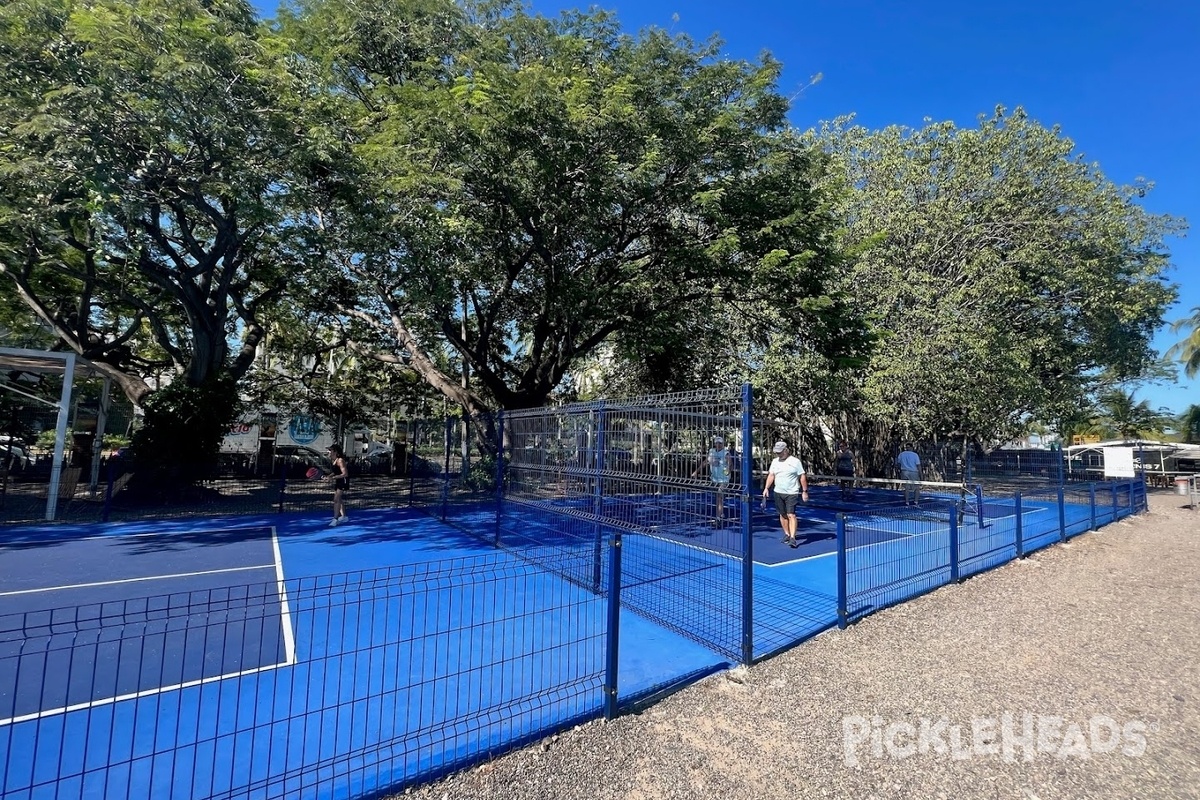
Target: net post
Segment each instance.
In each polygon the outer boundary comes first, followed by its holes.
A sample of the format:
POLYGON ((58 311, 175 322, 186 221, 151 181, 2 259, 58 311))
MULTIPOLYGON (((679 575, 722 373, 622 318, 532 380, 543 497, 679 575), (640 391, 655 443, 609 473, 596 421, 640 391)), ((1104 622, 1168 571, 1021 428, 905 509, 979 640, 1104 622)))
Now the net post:
POLYGON ((1090 529, 1093 531, 1097 530, 1096 487, 1095 481, 1089 484, 1089 501, 1090 523, 1090 529))
POLYGON ((504 483, 504 413, 501 409, 497 414, 496 435, 496 463, 495 478, 496 484, 495 489, 496 511, 494 545, 499 548, 501 541, 502 510, 504 495, 503 487, 504 483))
POLYGON ((1023 537, 1023 523, 1022 496, 1020 491, 1016 491, 1014 495, 1015 525, 1015 536, 1016 556, 1023 559, 1025 555, 1023 537))
POLYGON ((751 492, 753 477, 753 421, 752 417, 753 399, 752 385, 745 383, 742 387, 741 437, 742 441, 741 477, 743 488, 741 501, 742 565, 742 605, 741 609, 742 641, 742 663, 747 665, 753 662, 753 536, 751 492))
POLYGON ((845 513, 839 513, 836 518, 837 564, 837 607, 838 625, 840 629, 845 629, 848 624, 848 592, 846 526, 846 517, 845 513))
POLYGON ((949 519, 950 523, 949 532, 950 566, 950 582, 958 582, 960 569, 959 560, 959 534, 957 513, 955 509, 951 509, 949 513, 949 519))
POLYGON ((618 690, 621 571, 622 535, 618 528, 615 530, 610 543, 609 588, 607 609, 606 662, 604 688, 604 710, 605 718, 610 720, 616 717, 619 704, 618 690))
POLYGON ((1059 525, 1059 542, 1065 541, 1066 535, 1065 508, 1065 491, 1063 485, 1057 486, 1057 498, 1059 525))

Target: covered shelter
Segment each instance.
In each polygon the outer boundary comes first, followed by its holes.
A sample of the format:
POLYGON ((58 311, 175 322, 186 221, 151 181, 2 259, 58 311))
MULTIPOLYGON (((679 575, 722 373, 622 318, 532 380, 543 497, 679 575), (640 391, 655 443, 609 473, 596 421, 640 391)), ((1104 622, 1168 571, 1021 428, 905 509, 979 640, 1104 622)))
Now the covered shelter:
POLYGON ((99 377, 104 378, 97 417, 89 480, 89 484, 94 490, 99 480, 100 459, 107 416, 110 408, 111 380, 103 375, 95 365, 73 352, 67 352, 0 347, 0 391, 18 395, 56 410, 56 433, 46 501, 45 520, 56 519, 63 480, 66 448, 66 434, 69 423, 75 386, 80 379, 99 377), (42 375, 62 376, 62 386, 56 398, 42 397, 33 390, 33 386, 42 375), (25 375, 35 379, 32 384, 21 380, 25 375))
POLYGON ((1200 445, 1148 440, 1110 440, 1065 447, 1068 474, 1077 477, 1081 475, 1098 477, 1105 474, 1105 454, 1111 448, 1131 448, 1134 467, 1144 473, 1148 485, 1171 486, 1176 476, 1200 473, 1200 445))

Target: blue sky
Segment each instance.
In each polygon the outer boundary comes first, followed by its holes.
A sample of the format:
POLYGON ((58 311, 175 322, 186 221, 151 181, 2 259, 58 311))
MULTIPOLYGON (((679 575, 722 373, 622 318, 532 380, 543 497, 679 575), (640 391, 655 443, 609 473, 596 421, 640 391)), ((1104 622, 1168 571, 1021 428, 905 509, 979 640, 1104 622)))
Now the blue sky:
MULTIPOLYGON (((765 49, 785 65, 780 90, 789 95, 806 87, 817 72, 824 78, 798 96, 789 117, 801 129, 853 112, 859 123, 874 129, 894 124, 918 127, 928 118, 969 126, 999 105, 1021 106, 1046 127, 1057 123, 1089 161, 1097 162, 1109 179, 1121 185, 1142 177, 1156 184, 1144 202, 1149 211, 1187 218, 1196 230, 1190 237, 1168 240, 1175 266, 1170 279, 1180 285, 1180 300, 1167 316, 1168 322, 1187 315, 1200 301, 1200 4, 1197 0, 1039 0, 1010 0, 1004 3, 931 0, 919 4, 873 0, 614 0, 596 5, 616 12, 626 30, 653 25, 701 39, 718 34, 729 57, 753 59, 765 49)), ((1137 396, 1178 412, 1200 400, 1200 379, 1171 385, 1141 387, 1137 396)), ((586 4, 535 0, 533 9, 547 15, 586 4)), ((1161 352, 1180 337, 1164 328, 1154 342, 1161 352)))

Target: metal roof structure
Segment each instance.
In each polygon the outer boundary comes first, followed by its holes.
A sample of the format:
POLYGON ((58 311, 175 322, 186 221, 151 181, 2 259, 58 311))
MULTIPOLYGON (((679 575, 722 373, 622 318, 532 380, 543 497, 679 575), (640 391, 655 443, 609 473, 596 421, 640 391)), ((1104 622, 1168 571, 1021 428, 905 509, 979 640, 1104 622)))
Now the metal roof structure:
MULTIPOLYGON (((0 347, 0 389, 57 408, 56 437, 45 518, 49 520, 55 519, 64 457, 66 431, 71 405, 71 398, 75 382, 81 378, 104 377, 95 365, 73 352, 50 351, 0 347), (22 374, 38 376, 47 374, 64 376, 61 391, 56 402, 38 396, 20 385, 22 374), (17 373, 15 380, 8 377, 11 373, 17 373)), ((95 443, 97 456, 101 447, 109 401, 111 381, 105 377, 98 416, 95 443)), ((95 485, 98 478, 99 458, 94 456, 92 463, 91 485, 95 485)))

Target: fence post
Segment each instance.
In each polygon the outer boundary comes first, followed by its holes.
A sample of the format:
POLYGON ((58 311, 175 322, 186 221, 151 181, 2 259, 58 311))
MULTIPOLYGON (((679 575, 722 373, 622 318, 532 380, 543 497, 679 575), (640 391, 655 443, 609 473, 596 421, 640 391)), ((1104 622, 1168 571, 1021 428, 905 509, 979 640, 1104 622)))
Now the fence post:
POLYGON ((1061 484, 1057 490, 1057 495, 1059 522, 1059 538, 1060 542, 1065 541, 1066 536, 1065 507, 1065 493, 1064 488, 1061 484))
POLYGON ((1023 525, 1022 496, 1019 490, 1014 495, 1015 525, 1015 536, 1016 554, 1018 558, 1025 558, 1023 536, 1023 525))
POLYGON ((106 488, 105 497, 102 514, 102 521, 107 522, 109 521, 114 479, 113 475, 114 471, 113 464, 117 457, 113 456, 107 460, 106 469, 106 488))
POLYGON ((454 425, 454 419, 448 416, 444 419, 444 439, 443 468, 441 494, 441 521, 446 522, 448 511, 450 488, 450 456, 452 448, 452 436, 454 425))
POLYGON ((1096 485, 1094 481, 1089 484, 1090 521, 1091 525, 1091 530, 1094 531, 1098 529, 1096 510, 1096 485))
POLYGON ((747 383, 742 385, 742 411, 741 428, 742 450, 742 483, 744 487, 741 500, 742 534, 743 548, 741 581, 742 585, 742 663, 747 665, 753 662, 753 529, 751 496, 753 477, 753 427, 752 410, 753 398, 751 385, 747 383))
POLYGON ((620 626, 621 561, 622 537, 620 530, 615 530, 610 543, 609 586, 607 613, 606 651, 606 665, 604 690, 605 718, 611 720, 617 715, 618 707, 619 634, 620 626))
POLYGON ((501 543, 502 507, 504 496, 504 488, 505 466, 504 458, 505 454, 503 445, 504 441, 504 413, 502 409, 497 415, 496 436, 496 468, 495 475, 496 485, 495 489, 496 511, 494 546, 499 547, 501 543))
POLYGON ((1118 518, 1119 507, 1118 492, 1118 482, 1114 480, 1110 483, 1112 495, 1112 521, 1116 522, 1118 518))
POLYGON ((847 571, 848 565, 846 535, 846 517, 844 513, 839 513, 836 518, 837 562, 837 604, 838 624, 840 629, 846 629, 848 622, 848 580, 847 571))
POLYGON ((958 582, 960 570, 959 557, 959 534, 957 513, 955 509, 951 509, 949 515, 950 521, 949 536, 950 558, 950 578, 951 582, 958 582))
POLYGON ((986 507, 982 484, 975 484, 974 489, 978 526, 981 528, 987 527, 986 518, 986 507))
POLYGON ((597 415, 597 431, 595 445, 593 500, 594 529, 593 580, 595 591, 599 592, 601 587, 603 552, 603 526, 600 521, 603 517, 603 478, 605 466, 606 436, 606 411, 603 403, 601 403, 597 415))

